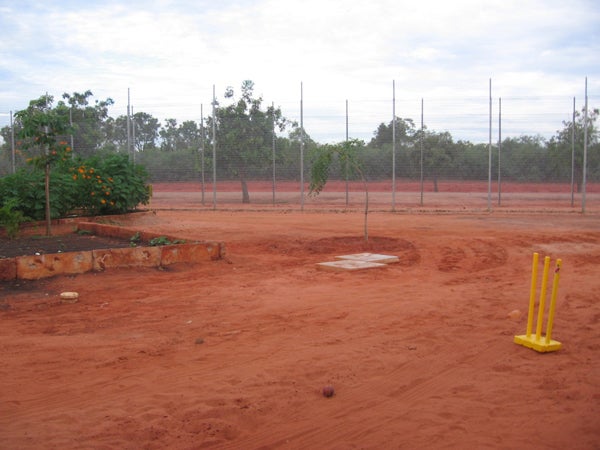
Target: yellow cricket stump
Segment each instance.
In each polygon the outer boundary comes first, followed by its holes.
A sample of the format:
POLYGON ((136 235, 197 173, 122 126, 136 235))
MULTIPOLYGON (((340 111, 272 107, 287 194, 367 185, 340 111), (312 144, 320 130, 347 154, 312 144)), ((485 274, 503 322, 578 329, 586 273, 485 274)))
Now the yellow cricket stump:
POLYGON ((532 276, 530 291, 530 295, 527 326, 525 335, 516 335, 513 342, 540 352, 550 352, 558 350, 562 347, 561 343, 551 339, 554 318, 555 314, 556 302, 560 272, 562 260, 557 258, 552 288, 550 304, 546 329, 546 335, 542 337, 542 327, 545 309, 545 302, 546 296, 548 275, 550 263, 550 257, 545 257, 544 264, 538 309, 536 331, 532 335, 533 324, 533 320, 535 312, 535 298, 537 278, 537 272, 539 257, 539 253, 533 253, 532 276))

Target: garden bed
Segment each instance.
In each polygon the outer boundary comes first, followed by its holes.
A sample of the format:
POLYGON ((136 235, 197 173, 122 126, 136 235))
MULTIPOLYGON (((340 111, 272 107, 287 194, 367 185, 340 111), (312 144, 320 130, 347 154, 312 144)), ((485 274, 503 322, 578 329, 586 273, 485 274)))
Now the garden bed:
POLYGON ((141 267, 158 267, 178 263, 192 263, 220 259, 224 254, 224 244, 220 242, 190 241, 172 236, 157 235, 123 227, 89 222, 78 222, 76 226, 76 232, 58 234, 51 237, 43 237, 28 235, 11 241, 5 238, 0 238, 0 280, 27 279, 37 279, 60 275, 69 275, 118 268, 141 267))
POLYGON ((85 251, 106 248, 127 248, 131 245, 129 240, 86 234, 75 233, 55 235, 50 237, 37 235, 20 237, 16 239, 11 239, 4 237, 0 237, 0 258, 11 258, 19 256, 42 254, 85 251))

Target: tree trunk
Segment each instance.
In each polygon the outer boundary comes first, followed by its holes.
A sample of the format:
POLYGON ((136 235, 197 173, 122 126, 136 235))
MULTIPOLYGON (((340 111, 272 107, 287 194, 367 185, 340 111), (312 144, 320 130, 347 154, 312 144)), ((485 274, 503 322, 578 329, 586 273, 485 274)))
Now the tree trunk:
POLYGON ((438 192, 438 176, 436 175, 433 176, 434 188, 434 192, 438 192))
POLYGON ((45 205, 46 227, 46 236, 51 236, 51 221, 50 198, 50 164, 47 162, 45 165, 45 205))
POLYGON ((358 165, 354 165, 355 168, 359 174, 363 182, 365 193, 365 198, 364 221, 364 237, 366 243, 369 239, 368 226, 368 222, 369 200, 368 181, 365 177, 363 172, 358 165))
POLYGON ((241 174, 240 177, 242 192, 242 200, 243 204, 248 204, 250 203, 250 199, 246 180, 244 174, 241 174))
MULTIPOLYGON (((364 221, 364 238, 367 243, 369 239, 368 228, 368 219, 369 203, 369 199, 368 182, 364 179, 364 175, 363 177, 365 192, 365 200, 364 221)), ((362 177, 362 173, 361 171, 361 175, 362 177)))

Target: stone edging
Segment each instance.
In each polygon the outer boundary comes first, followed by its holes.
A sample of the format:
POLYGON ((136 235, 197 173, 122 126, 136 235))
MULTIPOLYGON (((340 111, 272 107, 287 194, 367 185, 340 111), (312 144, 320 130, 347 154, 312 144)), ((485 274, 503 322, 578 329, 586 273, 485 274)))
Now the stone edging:
MULTIPOLYGON (((185 240, 184 244, 178 244, 155 246, 107 249, 98 249, 89 251, 73 252, 68 252, 7 258, 0 259, 0 280, 26 279, 31 280, 60 275, 68 275, 79 274, 91 271, 101 271, 117 268, 148 267, 159 267, 177 263, 195 263, 222 259, 225 255, 225 246, 223 242, 209 241, 193 241, 185 240)), ((80 222, 76 224, 78 230, 84 230, 100 236, 128 239, 139 231, 119 226, 88 222, 80 222)), ((145 241, 164 236, 170 241, 183 240, 177 237, 140 231, 139 236, 145 241)))

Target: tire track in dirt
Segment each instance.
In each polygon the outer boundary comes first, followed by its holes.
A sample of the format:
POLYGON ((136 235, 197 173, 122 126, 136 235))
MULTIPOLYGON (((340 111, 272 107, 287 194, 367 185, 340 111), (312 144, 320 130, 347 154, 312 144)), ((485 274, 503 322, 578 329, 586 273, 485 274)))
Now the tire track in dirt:
POLYGON ((441 254, 437 263, 438 270, 445 272, 457 272, 462 271, 475 272, 492 269, 503 266, 507 260, 507 252, 505 246, 496 242, 491 240, 478 239, 466 240, 454 241, 452 246, 445 246, 441 247, 441 254))
MULTIPOLYGON (((0 414, 0 435, 16 447, 47 446, 73 448, 93 444, 98 448, 131 448, 133 442, 143 448, 385 448, 391 446, 417 448, 496 448, 524 441, 525 434, 541 447, 557 446, 574 437, 577 444, 594 442, 595 402, 598 307, 595 282, 586 282, 585 289, 573 289, 558 320, 580 324, 565 341, 571 346, 555 357, 515 352, 503 302, 518 289, 527 297, 528 280, 507 294, 508 283, 520 283, 515 273, 529 270, 529 250, 557 244, 555 251, 583 258, 596 255, 597 233, 567 241, 541 233, 522 234, 516 241, 508 232, 491 240, 486 234, 446 238, 447 228, 428 238, 417 229, 398 231, 413 247, 385 247, 420 257, 377 272, 342 274, 317 271, 312 263, 339 252, 311 234, 306 240, 278 238, 274 241, 279 247, 264 255, 265 231, 260 228, 250 241, 233 244, 230 262, 158 273, 146 271, 138 293, 129 293, 135 273, 99 275, 94 289, 87 288, 84 276, 77 282, 92 298, 102 295, 101 282, 125 298, 109 298, 110 306, 100 308, 107 299, 84 300, 76 306, 26 312, 14 324, 18 332, 2 331, 8 358, 27 351, 29 360, 16 359, 9 368, 10 387, 29 386, 24 395, 2 395, 9 400, 8 410, 0 414), (540 412, 557 425, 552 431, 534 422, 528 432, 511 431, 540 412), (495 249, 489 243, 505 248, 508 257, 502 265, 486 256, 495 249), (335 385, 336 396, 325 399, 318 390, 326 379, 335 385), (10 373, 19 367, 25 368, 23 382, 10 373), (510 428, 513 440, 503 441, 502 432, 510 428), (169 287, 177 285, 177 297, 169 296, 169 287), (26 334, 21 345, 8 344, 26 334), (302 242, 308 242, 313 253, 305 252, 302 242), (199 335, 205 339, 201 346, 193 342, 199 335), (508 281, 501 280, 498 273, 507 272, 508 281), (532 381, 532 373, 547 374, 532 381), (586 238, 585 245, 578 248, 577 241, 586 238)), ((596 275, 594 265, 582 267, 572 285, 596 275)))
MULTIPOLYGON (((355 400, 351 403, 345 400, 342 409, 335 403, 338 399, 334 396, 331 401, 315 398, 314 401, 327 401, 320 414, 328 432, 324 434, 322 429, 314 427, 314 422, 303 423, 299 421, 296 412, 280 417, 281 421, 297 422, 294 433, 290 434, 289 429, 284 433, 278 433, 276 426, 263 433, 255 433, 244 439, 244 447, 249 448, 278 448, 289 445, 293 448, 350 448, 354 442, 364 442, 367 436, 381 436, 384 431, 394 429, 396 433, 413 433, 423 425, 411 421, 411 411, 417 409, 421 402, 448 394, 449 386, 443 381, 460 372, 464 372, 466 367, 477 361, 477 366, 485 365, 490 366, 502 355, 503 342, 495 345, 486 345, 457 360, 451 352, 426 362, 428 376, 424 375, 392 391, 386 392, 386 388, 401 378, 403 371, 411 370, 411 366, 423 366, 424 362, 420 358, 405 362, 387 373, 370 379, 367 384, 359 382, 345 387, 355 400), (350 427, 348 421, 353 422, 353 417, 361 419, 350 427), (377 414, 364 414, 369 410, 376 410, 377 414)), ((464 385, 451 387, 454 392, 475 389, 468 381, 464 385)), ((235 446, 224 443, 217 448, 235 448, 235 446)), ((429 436, 429 442, 431 446, 435 441, 435 436, 429 436)), ((342 391, 335 396, 344 396, 342 391)), ((456 428, 462 426, 455 423, 456 428)), ((374 448, 378 445, 374 442, 374 448)))

